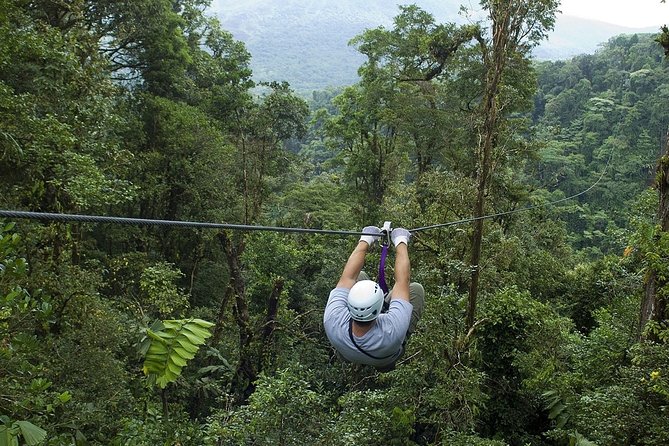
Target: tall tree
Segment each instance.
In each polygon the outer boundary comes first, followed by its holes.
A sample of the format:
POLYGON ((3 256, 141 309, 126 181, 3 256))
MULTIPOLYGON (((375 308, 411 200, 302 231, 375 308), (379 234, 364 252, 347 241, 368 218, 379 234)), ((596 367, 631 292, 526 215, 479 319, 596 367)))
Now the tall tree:
POLYGON ((333 101, 339 113, 331 118, 325 126, 330 144, 338 152, 338 161, 344 164, 344 174, 352 194, 356 199, 356 207, 363 219, 378 219, 378 209, 387 188, 396 171, 393 167, 393 162, 397 149, 397 130, 395 124, 384 117, 388 112, 384 105, 394 100, 392 88, 381 79, 382 75, 378 70, 372 75, 369 70, 365 80, 359 85, 349 87, 333 101))
MULTIPOLYGON (((651 264, 646 281, 640 314, 640 333, 643 337, 646 325, 651 321, 657 324, 654 330, 647 331, 649 338, 656 341, 660 338, 658 330, 667 328, 658 325, 669 318, 667 311, 667 299, 666 294, 667 278, 663 271, 664 256, 660 253, 659 264, 651 264)), ((658 248, 662 249, 666 242, 666 237, 669 232, 669 133, 668 135, 665 152, 658 162, 656 184, 659 195, 658 211, 657 215, 660 222, 658 248)), ((669 56, 669 30, 666 25, 662 28, 663 34, 658 38, 658 42, 665 48, 665 54, 669 56)))
MULTIPOLYGON (((237 150, 233 161, 234 171, 225 186, 237 192, 235 197, 230 199, 227 206, 237 210, 237 220, 247 224, 256 224, 262 217, 263 207, 271 197, 270 180, 281 176, 287 167, 286 158, 287 154, 282 147, 287 139, 305 135, 308 110, 306 102, 295 95, 287 83, 272 83, 268 85, 269 91, 259 103, 250 104, 247 108, 239 111, 233 136, 237 150)), ((226 256, 230 274, 230 280, 225 296, 222 301, 214 337, 218 338, 223 328, 222 314, 228 301, 234 301, 234 312, 239 331, 239 348, 240 356, 232 386, 239 399, 246 400, 253 391, 260 370, 258 354, 254 349, 256 337, 252 324, 242 259, 246 246, 246 235, 238 233, 231 235, 220 233, 218 240, 226 256)), ((281 279, 277 279, 272 286, 276 289, 283 287, 281 279)))
POLYGON ((495 152, 501 151, 499 133, 509 110, 508 96, 503 89, 504 83, 509 81, 510 66, 514 64, 526 65, 530 49, 541 41, 553 26, 559 0, 512 0, 508 1, 494 0, 481 0, 481 6, 487 11, 490 27, 487 34, 481 32, 476 35, 480 50, 484 72, 482 82, 483 92, 479 109, 478 140, 477 196, 474 208, 474 217, 470 264, 472 273, 469 289, 468 306, 466 319, 468 328, 473 326, 475 322, 480 273, 481 251, 484 229, 483 220, 486 198, 496 160, 501 155, 495 152))
POLYGON ((447 161, 452 168, 458 152, 453 141, 462 126, 454 123, 460 113, 457 92, 442 81, 449 79, 449 66, 457 49, 472 38, 472 26, 457 27, 453 24, 438 25, 432 15, 416 6, 401 6, 392 29, 378 28, 368 30, 350 41, 368 59, 360 69, 361 79, 360 84, 350 88, 336 99, 340 114, 330 121, 328 129, 338 142, 341 156, 346 158, 346 166, 350 181, 357 190, 362 190, 365 204, 362 209, 372 211, 365 218, 375 219, 374 209, 381 202, 389 185, 401 178, 400 161, 407 156, 414 160, 418 169, 410 175, 420 177, 441 162, 447 161))
POLYGON ((79 5, 73 5, 69 14, 54 14, 52 3, 26 4, 6 2, 0 22, 1 41, 0 46, 0 141, 4 155, 0 170, 7 193, 0 194, 13 207, 24 206, 34 210, 64 210, 80 212, 96 210, 108 204, 126 201, 132 194, 132 188, 122 178, 131 155, 124 150, 116 133, 122 118, 115 108, 114 97, 117 91, 109 79, 104 60, 100 57, 83 21, 75 19, 83 13, 79 5))
POLYGON ((667 234, 669 234, 669 140, 666 151, 663 157, 659 160, 656 184, 659 196, 658 211, 657 215, 660 225, 654 241, 656 253, 647 253, 649 264, 640 314, 640 333, 642 337, 646 336, 645 329, 647 324, 651 321, 655 323, 655 329, 647 331, 648 338, 656 341, 660 339, 658 329, 663 328, 660 324, 668 319, 666 289, 668 284, 666 273, 666 254, 667 234))

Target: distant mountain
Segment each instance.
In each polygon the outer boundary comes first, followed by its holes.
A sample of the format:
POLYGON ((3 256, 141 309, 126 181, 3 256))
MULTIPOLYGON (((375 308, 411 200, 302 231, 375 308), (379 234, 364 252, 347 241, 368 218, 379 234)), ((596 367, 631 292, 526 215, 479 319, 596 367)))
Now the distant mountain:
POLYGON ((592 54, 604 43, 614 36, 625 34, 648 33, 659 33, 659 27, 637 28, 629 28, 603 22, 590 20, 571 16, 561 15, 557 17, 555 29, 549 36, 548 40, 534 50, 534 56, 541 60, 552 60, 567 59, 580 54, 592 54))
MULTIPOLYGON (((397 15, 400 2, 382 0, 212 0, 212 10, 221 22, 223 27, 233 33, 235 38, 244 42, 252 55, 252 67, 256 81, 287 80, 296 91, 305 93, 333 86, 351 85, 358 80, 357 70, 364 60, 363 56, 348 45, 349 40, 366 29, 381 26, 391 27, 393 17, 397 15)), ((578 54, 593 53, 599 45, 615 35, 642 32, 658 32, 657 28, 635 29, 566 16, 559 16, 555 28, 548 41, 534 51, 536 58, 546 60, 566 59, 578 54)), ((413 0, 415 4, 434 15, 438 21, 462 23, 464 19, 458 13, 462 0, 413 0)))

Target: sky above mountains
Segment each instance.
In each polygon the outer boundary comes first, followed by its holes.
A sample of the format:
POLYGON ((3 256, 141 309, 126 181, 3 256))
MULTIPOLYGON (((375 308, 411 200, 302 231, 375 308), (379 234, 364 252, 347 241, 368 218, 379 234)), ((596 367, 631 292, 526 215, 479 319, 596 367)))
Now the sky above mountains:
POLYGON ((656 27, 669 22, 669 3, 662 3, 658 0, 562 0, 560 9, 564 15, 595 20, 632 28, 639 27, 656 27))

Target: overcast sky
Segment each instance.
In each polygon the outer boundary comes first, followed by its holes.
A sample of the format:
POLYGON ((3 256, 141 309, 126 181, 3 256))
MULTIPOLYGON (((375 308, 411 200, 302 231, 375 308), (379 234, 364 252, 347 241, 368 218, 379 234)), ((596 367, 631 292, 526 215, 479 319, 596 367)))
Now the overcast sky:
POLYGON ((566 15, 570 15, 584 18, 593 19, 628 27, 644 27, 655 26, 669 23, 669 3, 661 3, 660 0, 562 0, 560 10, 566 15))
MULTIPOLYGON (((566 15, 602 21, 631 28, 654 27, 665 24, 669 24, 669 0, 665 3, 661 3, 661 0, 561 0, 560 10, 566 15)), ((236 3, 228 0, 212 0, 212 7, 214 11, 222 11, 224 3, 228 9, 236 3)), ((474 10, 478 7, 479 0, 460 0, 460 3, 471 6, 474 10)), ((386 0, 390 4, 411 4, 412 0, 386 0)), ((335 4, 337 0, 328 0, 335 4)))

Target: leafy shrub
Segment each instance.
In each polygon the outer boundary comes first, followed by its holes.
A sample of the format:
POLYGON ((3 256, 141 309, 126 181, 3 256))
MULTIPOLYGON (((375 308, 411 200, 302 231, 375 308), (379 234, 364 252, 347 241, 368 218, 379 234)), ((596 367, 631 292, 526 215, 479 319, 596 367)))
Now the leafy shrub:
POLYGON ((305 445, 322 444, 319 440, 330 418, 326 410, 326 396, 315 390, 306 377, 309 375, 308 371, 300 366, 280 371, 274 376, 261 375, 257 382, 255 392, 250 396, 248 405, 229 410, 222 410, 211 417, 206 433, 206 445, 225 445, 235 446, 244 444, 263 445, 305 445))

